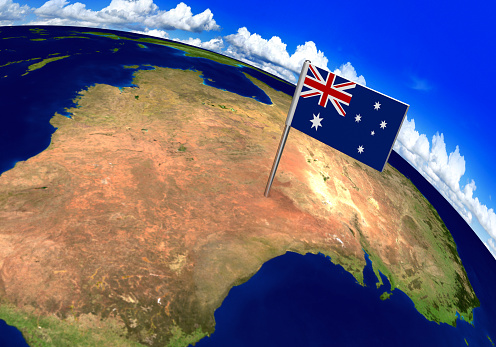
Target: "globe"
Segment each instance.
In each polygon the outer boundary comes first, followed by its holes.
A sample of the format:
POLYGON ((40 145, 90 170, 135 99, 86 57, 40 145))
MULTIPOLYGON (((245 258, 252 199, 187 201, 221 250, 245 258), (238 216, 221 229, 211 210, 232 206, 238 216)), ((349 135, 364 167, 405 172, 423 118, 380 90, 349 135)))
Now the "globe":
POLYGON ((0 340, 4 345, 209 346, 248 346, 409 345, 492 346, 496 338, 496 302, 491 291, 496 283, 493 259, 462 218, 406 161, 393 152, 382 174, 298 131, 291 130, 269 197, 263 195, 295 86, 241 61, 180 43, 137 34, 92 28, 23 26, 0 28, 0 83, 2 87, 2 126, 0 130, 0 317, 6 333, 0 340))

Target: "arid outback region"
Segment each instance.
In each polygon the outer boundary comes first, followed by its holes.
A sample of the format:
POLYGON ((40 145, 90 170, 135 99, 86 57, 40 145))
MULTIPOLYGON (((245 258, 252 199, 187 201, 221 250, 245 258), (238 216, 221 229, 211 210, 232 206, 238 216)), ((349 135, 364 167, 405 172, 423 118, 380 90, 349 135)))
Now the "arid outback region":
MULTIPOLYGON (((269 105, 203 84, 201 72, 157 68, 135 73, 134 88, 120 88, 98 84, 80 93, 71 118, 55 115, 51 122, 57 129, 47 150, 0 175, 0 295, 3 303, 25 317, 51 318, 81 330, 98 327, 124 337, 116 345, 140 343, 159 346, 178 341, 193 342, 215 330, 214 311, 220 306, 231 288, 246 281, 268 260, 290 251, 301 253, 323 253, 352 273, 359 283, 363 283, 364 251, 368 253, 376 273, 385 273, 394 288, 404 291, 426 319, 454 324, 457 312, 471 321, 473 302, 478 302, 456 250, 452 237, 435 211, 410 181, 388 164, 383 173, 375 171, 295 130, 291 130, 269 198, 263 195, 292 97, 247 76, 271 98, 273 104, 269 105)), ((41 327, 36 331, 23 331, 26 338, 42 333, 54 340, 56 333, 41 327)))

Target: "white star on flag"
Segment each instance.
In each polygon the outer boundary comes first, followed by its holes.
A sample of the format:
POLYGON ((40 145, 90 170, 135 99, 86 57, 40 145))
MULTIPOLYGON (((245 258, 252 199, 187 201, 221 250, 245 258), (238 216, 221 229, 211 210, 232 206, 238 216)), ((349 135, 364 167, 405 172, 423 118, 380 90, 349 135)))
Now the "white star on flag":
POLYGON ((364 152, 364 147, 363 146, 359 146, 358 149, 358 153, 360 153, 360 154, 364 152))
POLYGON ((375 131, 371 131, 371 134, 372 136, 375 135, 375 131))
POLYGON ((376 102, 374 105, 374 109, 377 110, 379 110, 380 106, 381 106, 379 102, 376 102))
POLYGON ((380 125, 381 129, 385 129, 387 124, 385 121, 382 121, 380 125))
POLYGON ((355 120, 356 122, 360 122, 361 118, 361 116, 359 113, 357 116, 356 114, 355 120))
POLYGON ((321 126, 322 128, 321 122, 323 119, 324 118, 320 118, 320 113, 316 116, 313 114, 314 119, 309 121, 313 124, 311 128, 315 127, 316 131, 318 130, 318 126, 321 126))

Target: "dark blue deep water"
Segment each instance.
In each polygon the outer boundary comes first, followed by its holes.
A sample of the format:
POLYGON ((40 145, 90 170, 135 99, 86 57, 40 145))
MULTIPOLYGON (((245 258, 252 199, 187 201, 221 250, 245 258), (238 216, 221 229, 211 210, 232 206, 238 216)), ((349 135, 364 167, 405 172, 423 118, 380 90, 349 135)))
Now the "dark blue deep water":
MULTIPOLYGON (((402 158, 393 151, 389 162, 412 181, 437 210, 457 243, 458 251, 481 304, 480 308, 475 309, 473 325, 458 319, 457 327, 429 322, 416 311, 411 300, 399 290, 394 290, 390 299, 381 302, 380 295, 391 288, 388 280, 383 276, 384 285, 378 289, 371 264, 366 255, 367 265, 364 271, 365 287, 360 286, 351 275, 322 255, 302 255, 288 253, 264 264, 258 273, 246 283, 232 289, 222 306, 215 313, 217 325, 215 333, 199 342, 198 346, 466 346, 465 340, 472 346, 492 346, 487 336, 496 342, 496 299, 493 294, 496 287, 496 262, 468 225, 440 194, 402 158)), ((152 69, 151 65, 180 69, 201 71, 206 84, 266 103, 271 104, 269 97, 245 77, 246 73, 291 96, 294 92, 294 86, 281 82, 254 69, 222 65, 207 59, 188 57, 182 50, 146 43, 141 48, 136 41, 117 39, 82 33, 96 29, 61 27, 44 27, 46 36, 29 31, 33 27, 0 27, 0 42, 0 66, 6 63, 40 57, 45 58, 54 53, 70 56, 22 76, 35 61, 28 61, 0 67, 0 122, 0 174, 12 168, 17 161, 25 160, 41 152, 49 145, 51 136, 55 129, 48 123, 55 112, 68 116, 64 109, 74 106, 73 100, 79 92, 96 83, 104 83, 119 87, 132 86, 133 73, 138 69, 152 69), (71 35, 83 36, 87 38, 54 39, 71 35), (139 65, 137 69, 125 69, 124 65, 139 65), (30 38, 46 38, 46 41, 29 41, 30 38)), ((25 343, 20 332, 0 319, 0 346, 21 346, 25 343)), ((97 29, 132 39, 141 35, 97 29)))

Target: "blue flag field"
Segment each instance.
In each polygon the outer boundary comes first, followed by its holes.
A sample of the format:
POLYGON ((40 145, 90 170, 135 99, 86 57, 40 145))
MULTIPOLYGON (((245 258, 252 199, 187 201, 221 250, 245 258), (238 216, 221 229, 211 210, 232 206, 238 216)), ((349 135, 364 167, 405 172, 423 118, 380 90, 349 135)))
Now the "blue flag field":
POLYGON ((291 124, 292 127, 381 172, 387 161, 409 106, 401 102, 361 85, 309 64, 301 93, 296 96, 298 100, 291 124))

